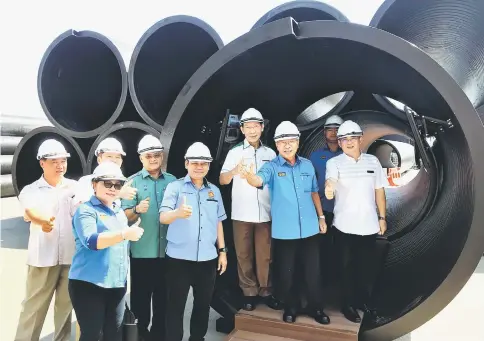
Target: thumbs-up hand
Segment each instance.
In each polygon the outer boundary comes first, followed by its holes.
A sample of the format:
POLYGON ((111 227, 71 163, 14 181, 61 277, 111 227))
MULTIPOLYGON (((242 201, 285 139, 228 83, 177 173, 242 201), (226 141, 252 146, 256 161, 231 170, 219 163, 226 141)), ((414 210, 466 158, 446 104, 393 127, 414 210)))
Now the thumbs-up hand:
POLYGON ((43 232, 47 233, 51 232, 54 226, 54 223, 55 217, 52 217, 48 220, 43 221, 42 226, 41 224, 42 230, 43 232))
POLYGON ((128 200, 132 200, 135 196, 137 192, 137 189, 131 186, 133 182, 133 179, 131 179, 125 183, 120 192, 120 197, 123 199, 128 200))
POLYGON ((141 222, 141 218, 138 218, 137 222, 126 229, 124 231, 124 238, 130 241, 138 241, 142 236, 144 232, 143 228, 139 226, 141 222))
POLYGON ((328 200, 332 200, 334 198, 334 194, 335 188, 334 183, 332 180, 328 179, 325 183, 325 195, 328 200))
POLYGON ((186 195, 184 195, 182 205, 177 209, 178 213, 178 216, 181 218, 189 218, 192 214, 192 206, 187 204, 187 200, 186 195))
POLYGON ((242 178, 244 178, 243 174, 245 166, 244 165, 244 160, 242 157, 239 162, 233 170, 232 169, 233 176, 239 175, 242 178))
POLYGON ((140 202, 136 207, 136 211, 139 213, 145 213, 147 212, 149 208, 149 203, 150 199, 148 196, 147 198, 140 202))
POLYGON ((249 167, 245 166, 242 175, 243 173, 243 178, 249 179, 250 178, 254 176, 255 176, 254 164, 252 162, 249 167))

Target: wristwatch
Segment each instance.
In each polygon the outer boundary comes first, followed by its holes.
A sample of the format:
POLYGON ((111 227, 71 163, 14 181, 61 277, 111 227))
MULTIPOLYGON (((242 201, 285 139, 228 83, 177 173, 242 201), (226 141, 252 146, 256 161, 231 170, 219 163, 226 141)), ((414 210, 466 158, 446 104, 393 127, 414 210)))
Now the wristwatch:
POLYGON ((378 219, 381 220, 385 221, 386 219, 386 218, 382 216, 378 216, 378 219))
POLYGON ((136 204, 133 208, 133 213, 135 214, 139 214, 136 209, 136 205, 137 206, 136 204))
POLYGON ((322 219, 325 220, 325 216, 323 215, 318 217, 320 218, 318 219, 322 219))
POLYGON ((220 254, 222 252, 227 253, 228 249, 225 247, 221 248, 219 248, 218 251, 220 254))

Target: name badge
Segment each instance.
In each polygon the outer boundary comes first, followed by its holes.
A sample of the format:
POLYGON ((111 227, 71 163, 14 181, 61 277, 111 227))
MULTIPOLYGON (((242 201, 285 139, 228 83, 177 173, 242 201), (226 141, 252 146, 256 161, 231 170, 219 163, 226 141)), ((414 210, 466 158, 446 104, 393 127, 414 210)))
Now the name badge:
POLYGON ((374 171, 372 170, 367 170, 367 173, 374 173, 374 171))
POLYGON ((279 172, 278 175, 280 177, 286 176, 286 173, 284 172, 279 172))

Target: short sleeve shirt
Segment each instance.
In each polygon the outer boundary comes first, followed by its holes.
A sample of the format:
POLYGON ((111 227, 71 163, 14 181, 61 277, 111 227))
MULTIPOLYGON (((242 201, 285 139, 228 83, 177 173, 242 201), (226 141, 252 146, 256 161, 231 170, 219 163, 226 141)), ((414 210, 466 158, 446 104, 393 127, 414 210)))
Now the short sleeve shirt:
MULTIPOLYGON (((231 218, 235 220, 254 223, 267 222, 271 220, 271 211, 269 190, 267 186, 259 189, 249 185, 246 180, 237 175, 233 178, 232 197, 232 203, 231 218)), ((261 169, 263 165, 276 157, 276 153, 270 148, 261 144, 257 150, 245 140, 234 147, 227 154, 221 173, 228 172, 235 168, 242 158, 244 160, 244 164, 248 166, 253 164, 256 172, 261 169)))
POLYGON ((189 218, 183 219, 177 219, 170 224, 168 228, 167 238, 168 242, 166 252, 169 257, 178 259, 194 261, 205 261, 215 259, 218 255, 216 246, 218 223, 226 219, 226 215, 220 191, 215 185, 206 181, 200 189, 195 186, 188 175, 185 177, 177 180, 171 183, 167 186, 161 207, 159 212, 165 212, 175 210, 183 204, 184 197, 186 197, 187 205, 192 206, 192 214, 189 218))
POLYGON ((315 170, 311 162, 307 159, 297 156, 296 163, 292 165, 279 155, 271 161, 265 164, 257 174, 263 181, 263 185, 268 185, 270 193, 272 212, 272 237, 276 239, 284 239, 289 240, 306 238, 315 235, 319 233, 319 223, 317 214, 312 197, 312 193, 319 191, 315 170))
POLYGON ((364 235, 374 234, 379 232, 379 224, 376 203, 375 190, 388 186, 388 181, 378 158, 370 154, 362 153, 357 161, 346 154, 342 154, 329 160, 327 164, 326 175, 326 179, 332 179, 337 180, 335 191, 335 204, 333 225, 339 230, 347 234, 364 235))

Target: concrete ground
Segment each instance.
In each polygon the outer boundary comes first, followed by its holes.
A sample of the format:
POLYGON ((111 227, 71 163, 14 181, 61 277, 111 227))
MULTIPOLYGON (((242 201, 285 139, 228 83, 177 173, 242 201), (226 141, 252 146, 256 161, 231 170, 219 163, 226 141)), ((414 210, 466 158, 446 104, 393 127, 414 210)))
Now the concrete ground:
MULTIPOLYGON (((1 224, 0 237, 1 241, 0 258, 0 341, 10 341, 14 339, 18 318, 21 308, 21 303, 24 298, 28 234, 28 226, 21 217, 22 213, 16 198, 5 198, 0 201, 1 224)), ((437 340, 442 341, 453 341, 457 340, 472 341, 484 341, 484 327, 481 314, 484 310, 484 260, 482 260, 474 274, 464 288, 458 295, 446 308, 430 321, 407 336, 404 340, 421 341, 437 340)), ((41 336, 41 341, 52 341, 54 329, 53 320, 53 306, 51 306, 48 313, 41 336)), ((217 312, 211 311, 209 330, 206 341, 223 341, 226 335, 215 332, 215 320, 219 317, 217 312)), ((185 331, 188 331, 189 321, 191 310, 191 296, 185 310, 185 331)), ((72 341, 74 338, 75 315, 73 321, 73 332, 72 341)))

